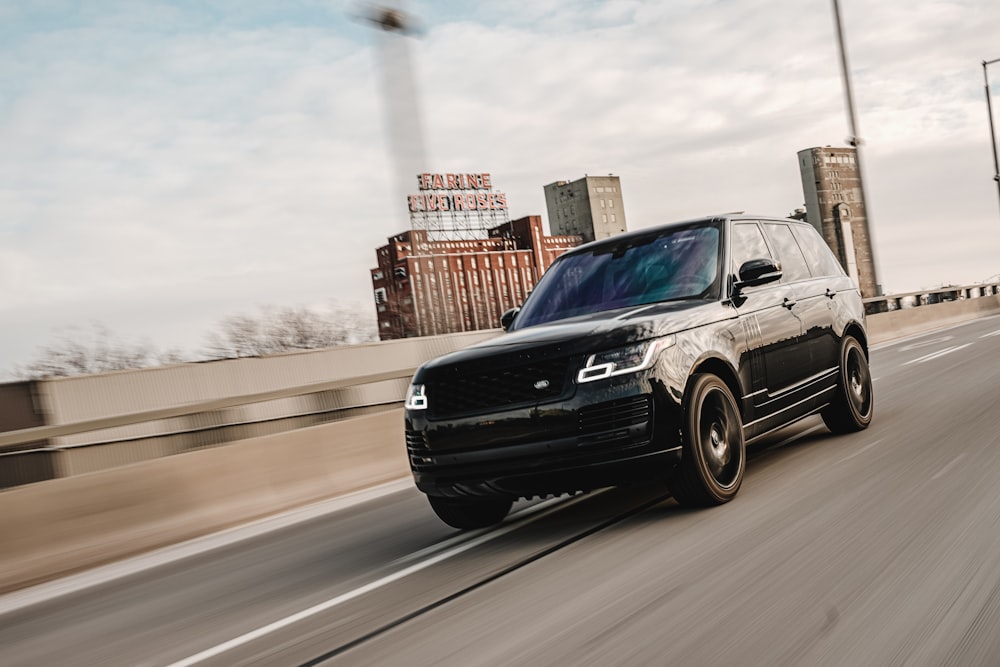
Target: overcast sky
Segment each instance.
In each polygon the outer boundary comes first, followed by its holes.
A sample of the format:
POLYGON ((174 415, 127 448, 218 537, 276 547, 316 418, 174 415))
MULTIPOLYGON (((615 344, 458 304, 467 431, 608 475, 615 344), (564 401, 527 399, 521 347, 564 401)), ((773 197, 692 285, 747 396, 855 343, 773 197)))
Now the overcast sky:
MULTIPOLYGON (((101 322, 123 340, 197 353, 219 319, 266 305, 324 307, 333 302, 374 313, 369 274, 377 247, 408 226, 405 201, 398 201, 374 31, 357 19, 360 3, 312 0, 199 0, 195 2, 14 0, 0 7, 0 380, 67 328, 101 322)), ((848 133, 830 0, 516 0, 485 3, 421 0, 408 3, 424 29, 410 44, 424 119, 428 172, 491 172, 496 190, 507 192, 511 217, 545 213, 543 186, 555 180, 610 173, 620 176, 630 229, 735 209, 784 216, 804 203, 795 152, 815 145, 843 145, 848 133)), ((881 281, 888 292, 979 281, 1000 273, 1000 209, 992 168, 981 61, 1000 57, 1000 3, 995 0, 841 0, 865 151, 864 167, 881 281)), ((1000 108, 1000 63, 990 68, 996 105, 1000 108)))

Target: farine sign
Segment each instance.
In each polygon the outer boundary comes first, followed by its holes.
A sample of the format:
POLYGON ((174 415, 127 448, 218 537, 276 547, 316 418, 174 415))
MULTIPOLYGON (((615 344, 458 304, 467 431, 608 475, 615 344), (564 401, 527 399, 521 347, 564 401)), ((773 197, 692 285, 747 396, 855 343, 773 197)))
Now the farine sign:
POLYGON ((441 174, 423 173, 416 176, 420 193, 408 196, 409 213, 488 211, 507 211, 506 193, 492 191, 492 182, 490 173, 449 173, 441 174))

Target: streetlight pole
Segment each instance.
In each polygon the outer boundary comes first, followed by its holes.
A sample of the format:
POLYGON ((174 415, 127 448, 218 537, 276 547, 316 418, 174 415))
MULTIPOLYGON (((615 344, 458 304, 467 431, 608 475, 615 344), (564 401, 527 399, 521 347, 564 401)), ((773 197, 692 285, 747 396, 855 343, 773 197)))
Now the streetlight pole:
POLYGON ((997 183, 998 193, 998 199, 1000 199, 1000 162, 998 162, 998 152, 993 117, 990 88, 987 69, 988 65, 1000 62, 1000 58, 982 62, 987 106, 994 168, 993 180, 997 183))
POLYGON ((867 234, 871 256, 871 280, 874 285, 876 294, 868 294, 864 296, 882 296, 882 286, 878 278, 878 270, 874 237, 872 231, 871 214, 866 195, 862 167, 861 142, 858 129, 857 116, 852 88, 846 48, 843 31, 839 1, 832 0, 836 31, 849 125, 850 135, 847 142, 855 149, 860 196, 864 206, 865 220, 865 230, 867 234))

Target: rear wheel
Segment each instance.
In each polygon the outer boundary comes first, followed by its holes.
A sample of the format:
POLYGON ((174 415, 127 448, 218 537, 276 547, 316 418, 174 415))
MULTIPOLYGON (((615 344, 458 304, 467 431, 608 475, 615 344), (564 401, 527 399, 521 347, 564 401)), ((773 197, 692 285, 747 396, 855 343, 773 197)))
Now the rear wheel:
POLYGON ((685 419, 682 460, 670 482, 671 492, 680 504, 688 506, 711 506, 725 503, 734 498, 741 485, 745 469, 745 446, 741 417, 735 400, 727 385, 717 376, 710 374, 698 374, 692 379, 685 419))
POLYGON ((873 415, 873 397, 872 382, 866 354, 859 341, 850 335, 843 340, 837 392, 834 402, 821 413, 824 422, 833 433, 841 434, 859 431, 868 428, 873 415))
POLYGON ((500 523, 504 519, 511 509, 513 502, 513 498, 498 497, 476 498, 467 497, 459 498, 452 498, 436 496, 428 496, 429 503, 437 516, 445 523, 455 528, 462 529, 471 529, 487 527, 500 523))

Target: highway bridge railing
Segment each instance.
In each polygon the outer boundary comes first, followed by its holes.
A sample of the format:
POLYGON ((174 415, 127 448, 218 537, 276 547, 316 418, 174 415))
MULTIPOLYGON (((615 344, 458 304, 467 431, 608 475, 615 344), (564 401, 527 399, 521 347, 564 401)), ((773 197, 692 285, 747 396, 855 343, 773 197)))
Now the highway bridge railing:
POLYGON ((925 290, 874 297, 864 299, 866 310, 869 315, 968 299, 992 296, 1000 294, 1000 282, 947 286, 925 290))

